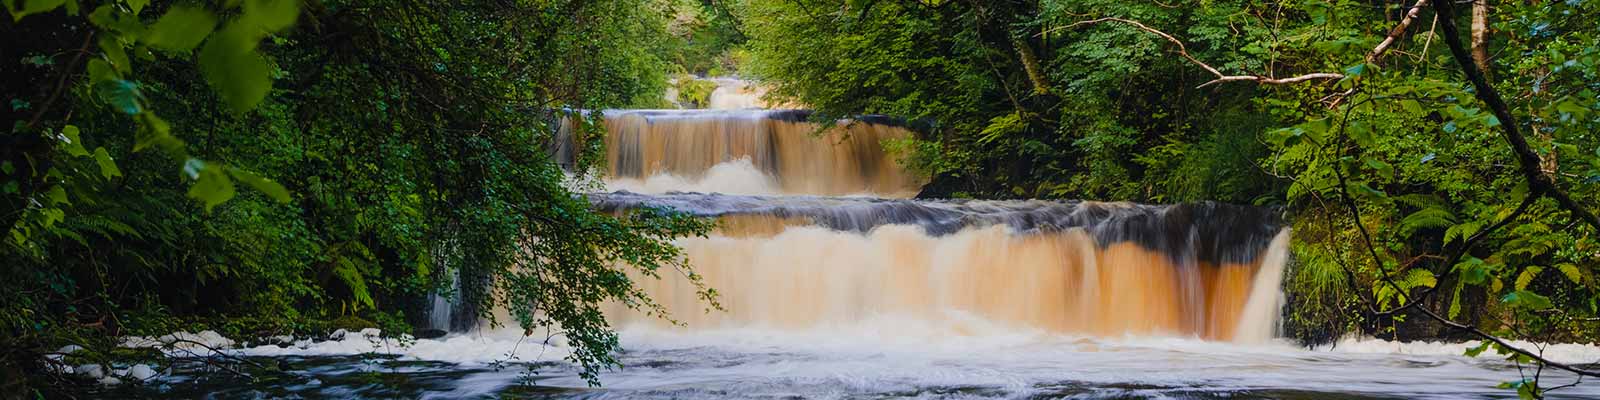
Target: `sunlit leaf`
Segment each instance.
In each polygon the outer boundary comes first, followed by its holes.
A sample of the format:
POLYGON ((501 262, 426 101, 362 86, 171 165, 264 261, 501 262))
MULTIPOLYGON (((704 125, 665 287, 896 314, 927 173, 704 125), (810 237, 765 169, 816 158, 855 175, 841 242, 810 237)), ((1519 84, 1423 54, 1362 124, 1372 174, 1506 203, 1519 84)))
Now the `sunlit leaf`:
POLYGON ((103 53, 109 61, 114 69, 124 74, 131 73, 131 65, 123 47, 115 38, 109 35, 104 35, 99 39, 98 44, 103 53))
POLYGON ((94 153, 94 157, 97 164, 103 177, 108 180, 117 177, 122 176, 122 173, 114 161, 104 147, 97 147, 94 153))
POLYGON ((275 32, 286 28, 294 23, 299 13, 299 0, 246 0, 243 4, 244 13, 241 22, 247 24, 256 26, 266 31, 275 32))
POLYGON ((75 156, 86 156, 90 154, 83 145, 80 136, 80 131, 78 127, 73 125, 67 125, 62 128, 62 140, 63 144, 62 148, 70 155, 75 156))
POLYGON ((214 167, 206 166, 202 167, 198 172, 198 176, 187 192, 188 196, 202 202, 207 212, 211 211, 215 206, 227 201, 235 195, 235 188, 233 183, 225 173, 214 167))
POLYGON ((88 74, 90 79, 89 82, 94 83, 98 83, 110 80, 120 79, 119 75, 109 63, 103 60, 97 58, 89 61, 87 67, 88 74))
POLYGON ((50 200, 50 204, 55 205, 65 205, 70 204, 66 193, 62 186, 58 185, 53 185, 46 193, 46 198, 50 200))
POLYGON ((281 202, 287 202, 290 200, 288 191, 281 185, 271 180, 251 172, 235 168, 229 168, 228 171, 233 178, 261 192, 274 200, 281 202))
POLYGON ((1573 283, 1577 284, 1582 283, 1583 278, 1583 274, 1577 265, 1568 263, 1557 264, 1557 269, 1573 283))
POLYGON ((24 16, 50 11, 62 5, 66 0, 13 0, 6 2, 7 7, 12 16, 14 21, 20 21, 24 16), (22 8, 16 8, 16 4, 20 1, 22 8))
POLYGON ((137 14, 141 12, 144 7, 148 5, 149 0, 124 0, 133 14, 137 14))
POLYGON ((218 19, 211 12, 202 8, 187 6, 174 6, 151 26, 145 38, 145 42, 152 47, 174 52, 188 52, 198 45, 210 34, 216 25, 218 19))
POLYGON ((270 88, 270 69, 265 59, 255 51, 255 42, 260 38, 252 33, 249 28, 234 24, 212 36, 201 50, 199 61, 202 73, 208 82, 236 112, 243 112, 253 108, 264 98, 270 88))
POLYGON ((1537 266, 1530 266, 1525 268, 1518 276, 1514 282, 1513 287, 1516 290, 1525 290, 1534 278, 1536 278, 1539 273, 1543 271, 1543 267, 1537 266))

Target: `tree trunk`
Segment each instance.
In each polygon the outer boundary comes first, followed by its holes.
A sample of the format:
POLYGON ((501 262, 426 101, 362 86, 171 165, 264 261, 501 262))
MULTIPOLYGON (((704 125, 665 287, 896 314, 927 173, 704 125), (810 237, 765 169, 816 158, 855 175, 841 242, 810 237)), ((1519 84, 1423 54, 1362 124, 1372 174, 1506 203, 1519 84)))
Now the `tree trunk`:
POLYGON ((1488 61, 1487 42, 1488 29, 1487 25, 1488 11, 1487 0, 1475 0, 1473 3, 1473 10, 1471 24, 1471 42, 1472 58, 1477 67, 1487 75, 1490 70, 1488 61))
POLYGON ((1045 76, 1039 61, 1029 45, 1026 41, 1018 39, 1013 39, 1013 44, 1016 48, 1026 73, 1029 79, 1033 83, 1034 94, 1046 94, 1050 93, 1048 80, 1045 76))

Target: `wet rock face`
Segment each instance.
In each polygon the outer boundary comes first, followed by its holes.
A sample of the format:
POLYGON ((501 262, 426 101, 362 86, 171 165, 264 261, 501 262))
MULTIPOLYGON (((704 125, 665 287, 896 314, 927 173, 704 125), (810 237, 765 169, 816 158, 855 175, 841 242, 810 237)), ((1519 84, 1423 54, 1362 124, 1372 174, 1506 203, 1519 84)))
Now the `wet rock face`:
POLYGON ((1020 234, 1044 233, 1083 229, 1103 247, 1114 243, 1131 242, 1149 250, 1164 252, 1176 261, 1221 262, 1252 262, 1284 225, 1275 209, 1208 202, 1167 205, 1070 201, 1020 200, 1013 201, 884 199, 857 197, 785 196, 747 196, 693 193, 673 193, 662 195, 645 195, 626 192, 588 194, 589 199, 601 212, 618 212, 645 207, 660 207, 705 217, 719 217, 755 215, 797 220, 834 230, 865 233, 884 225, 914 225, 935 236, 949 235, 964 229, 1003 225, 1020 234))

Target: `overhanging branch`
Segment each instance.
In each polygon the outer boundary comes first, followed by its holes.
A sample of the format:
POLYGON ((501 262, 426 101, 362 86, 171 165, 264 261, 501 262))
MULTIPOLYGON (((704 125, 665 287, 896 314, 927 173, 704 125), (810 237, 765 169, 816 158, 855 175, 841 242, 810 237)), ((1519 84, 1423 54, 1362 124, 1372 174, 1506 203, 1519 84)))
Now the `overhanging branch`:
MULTIPOLYGON (((1060 30, 1070 29, 1081 26, 1110 22, 1114 22, 1126 24, 1160 37, 1176 45, 1180 56, 1217 77, 1196 87, 1201 88, 1227 82, 1254 82, 1267 85, 1281 85, 1292 84, 1315 80, 1342 79, 1346 76, 1341 73, 1311 73, 1285 78, 1278 78, 1260 75, 1228 75, 1191 55, 1183 42, 1172 35, 1134 20, 1114 17, 1104 17, 1078 22, 1050 29, 1039 35, 1044 35, 1060 30)), ((1418 0, 1380 43, 1371 50, 1365 58, 1365 62, 1371 63, 1379 60, 1396 41, 1404 34, 1420 12, 1428 4, 1428 0, 1418 0)))
POLYGON ((1167 33, 1150 27, 1138 21, 1113 17, 1104 17, 1096 19, 1081 21, 1048 30, 1039 35, 1044 35, 1055 31, 1074 28, 1079 26, 1111 22, 1116 22, 1130 25, 1160 37, 1176 45, 1180 56, 1217 77, 1196 87, 1203 88, 1211 85, 1228 82, 1249 81, 1271 85, 1290 84, 1319 79, 1342 79, 1345 75, 1337 73, 1315 73, 1286 78, 1276 78, 1258 75, 1228 75, 1191 55, 1182 41, 1167 33))

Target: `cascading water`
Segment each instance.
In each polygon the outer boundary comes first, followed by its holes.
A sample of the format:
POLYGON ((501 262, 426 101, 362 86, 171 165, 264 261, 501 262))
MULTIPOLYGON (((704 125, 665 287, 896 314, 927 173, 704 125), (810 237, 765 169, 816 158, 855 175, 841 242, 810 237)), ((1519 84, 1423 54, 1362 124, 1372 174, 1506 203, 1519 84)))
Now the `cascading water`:
MULTIPOLYGON (((1304 350, 1275 339, 1289 235, 1273 209, 1209 203, 1154 205, 1076 201, 913 200, 921 181, 899 169, 880 144, 912 133, 884 120, 847 121, 825 129, 805 121, 805 112, 757 110, 607 110, 605 191, 587 194, 597 211, 617 213, 644 206, 666 207, 720 221, 710 236, 677 240, 693 267, 719 295, 725 310, 707 311, 687 282, 674 274, 634 280, 681 326, 612 305, 605 311, 620 335, 622 369, 601 374, 604 390, 587 389, 570 364, 541 363, 533 391, 517 385, 518 371, 501 369, 503 361, 557 361, 567 352, 558 335, 544 347, 518 329, 482 329, 408 344, 349 334, 343 340, 248 349, 248 355, 315 356, 397 352, 406 357, 399 369, 419 391, 404 397, 691 398, 1433 398, 1444 399, 1505 397, 1509 392, 1494 387, 1516 368, 1501 360, 1459 357, 1469 345, 1346 340, 1331 348, 1304 350)), ((373 389, 368 380, 341 378, 374 368, 364 359, 287 358, 292 367, 318 371, 299 382, 275 383, 274 396, 352 397, 373 389)), ((1600 359, 1600 347, 1560 344, 1544 355, 1566 363, 1600 359)), ((1597 398, 1600 390, 1581 385, 1546 398, 1597 398)), ((554 154, 569 161, 574 137, 568 124, 554 154)), ((1571 380, 1569 374, 1544 370, 1545 378, 1571 380)))
MULTIPOLYGON (((687 281, 639 279, 639 284, 690 330, 735 327, 801 329, 857 323, 874 318, 907 318, 943 324, 972 320, 1065 333, 1197 336, 1205 339, 1262 342, 1272 337, 1287 233, 1269 210, 1207 203, 1167 206, 1082 202, 891 200, 916 194, 921 182, 897 166, 881 142, 906 137, 911 132, 890 124, 846 120, 821 130, 798 111, 615 111, 605 111, 608 188, 624 191, 589 195, 600 211, 617 212, 644 206, 665 207, 722 220, 722 228, 708 238, 679 240, 691 263, 723 297, 726 311, 707 313, 687 281)), ((618 323, 663 323, 658 319, 615 309, 611 313, 618 323)))
MULTIPOLYGON (((826 128, 806 121, 807 112, 794 110, 606 110, 605 115, 606 174, 614 187, 643 188, 651 181, 675 183, 681 186, 655 184, 654 191, 687 190, 706 183, 724 193, 786 193, 828 195, 876 195, 892 197, 910 197, 920 189, 921 181, 897 166, 895 159, 880 145, 883 141, 907 137, 911 132, 896 126, 844 120, 826 128)), ((568 164, 573 156, 572 123, 565 121, 557 142, 556 157, 568 164)))

